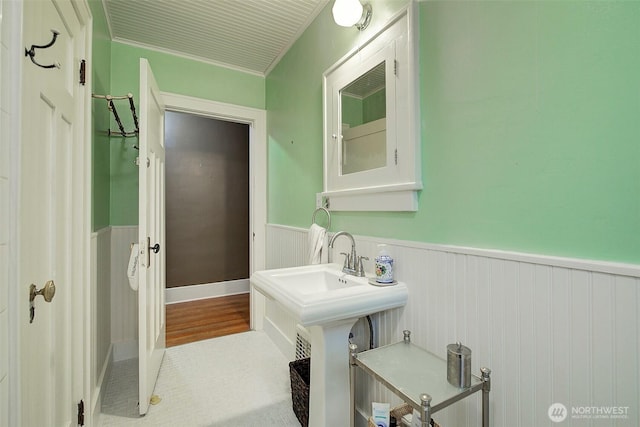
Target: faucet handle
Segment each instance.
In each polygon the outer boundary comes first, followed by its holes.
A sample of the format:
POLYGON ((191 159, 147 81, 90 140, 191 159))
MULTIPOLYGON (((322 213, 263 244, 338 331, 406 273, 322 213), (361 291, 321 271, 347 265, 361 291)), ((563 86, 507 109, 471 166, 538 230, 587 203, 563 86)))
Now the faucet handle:
POLYGON ((363 263, 363 259, 365 260, 369 260, 369 257, 362 256, 358 256, 357 258, 356 271, 356 275, 360 277, 362 277, 365 275, 364 270, 363 263))
POLYGON ((350 258, 350 254, 345 252, 341 252, 340 254, 345 256, 344 264, 343 267, 343 271, 345 268, 349 268, 351 262, 350 258))

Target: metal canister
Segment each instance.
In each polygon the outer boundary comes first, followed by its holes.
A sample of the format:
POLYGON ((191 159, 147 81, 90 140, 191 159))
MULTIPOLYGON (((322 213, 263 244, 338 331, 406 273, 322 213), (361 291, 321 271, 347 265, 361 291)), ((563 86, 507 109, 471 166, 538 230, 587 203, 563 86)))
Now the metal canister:
POLYGON ((447 379, 449 383, 458 388, 468 388, 471 384, 471 350, 459 342, 447 345, 447 379))

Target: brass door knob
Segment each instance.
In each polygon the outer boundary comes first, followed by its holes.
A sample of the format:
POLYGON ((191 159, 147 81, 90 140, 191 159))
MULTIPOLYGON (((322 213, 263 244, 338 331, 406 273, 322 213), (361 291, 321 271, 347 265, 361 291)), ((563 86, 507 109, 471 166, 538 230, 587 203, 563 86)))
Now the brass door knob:
POLYGON ((46 302, 51 302, 55 294, 56 289, 53 280, 48 280, 45 284, 40 290, 37 290, 36 285, 32 284, 30 285, 29 306, 29 311, 30 323, 33 323, 35 315, 35 306, 34 301, 37 295, 42 295, 46 302))
POLYGON ((45 284, 40 290, 37 290, 35 285, 31 283, 30 290, 30 302, 33 302, 36 296, 42 295, 46 302, 51 302, 55 294, 56 289, 53 280, 48 280, 45 284))

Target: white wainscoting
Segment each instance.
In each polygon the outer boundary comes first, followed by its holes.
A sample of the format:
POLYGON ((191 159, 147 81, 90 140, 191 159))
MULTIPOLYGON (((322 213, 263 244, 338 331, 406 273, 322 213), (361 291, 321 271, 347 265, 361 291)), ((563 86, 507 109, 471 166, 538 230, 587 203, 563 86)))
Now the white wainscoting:
POLYGON ((111 366, 111 314, 110 310, 111 302, 111 227, 105 227, 91 234, 91 293, 92 297, 91 306, 92 342, 92 352, 93 356, 91 362, 90 383, 92 388, 91 399, 91 409, 89 413, 93 415, 95 421, 100 409, 102 386, 111 366))
MULTIPOLYGON (((266 268, 282 268, 303 265, 307 262, 307 230, 283 226, 267 225, 266 236, 267 242, 266 257, 266 268)), ((282 310, 269 298, 264 298, 265 309, 264 330, 279 348, 286 357, 292 359, 295 354, 296 322, 289 314, 282 310)), ((256 322, 256 318, 251 321, 256 322)))
POLYGON ((103 365, 109 356, 111 341, 111 313, 110 309, 111 305, 111 227, 105 227, 91 234, 92 278, 94 299, 92 302, 91 312, 94 317, 94 323, 96 326, 94 333, 96 345, 95 353, 96 355, 96 365, 94 371, 98 375, 103 368, 103 365))
MULTIPOLYGON (((376 315, 379 345, 400 341, 404 329, 412 330, 412 342, 446 359, 446 344, 460 341, 472 349, 472 370, 477 373, 482 365, 492 369, 491 410, 491 425, 498 427, 535 427, 557 425, 548 418, 549 405, 557 402, 567 406, 570 415, 561 425, 580 426, 640 426, 640 266, 430 244, 356 236, 358 253, 370 257, 364 268, 371 273, 377 243, 386 243, 395 259, 395 276, 409 287, 409 302, 405 307, 376 315), (573 419, 571 410, 584 411, 586 407, 606 408, 627 407, 626 419, 573 419)), ((277 225, 267 225, 267 269, 305 264, 307 230, 277 225)), ((480 426, 480 393, 436 414, 434 418, 445 426, 480 426)), ((370 413, 372 400, 398 402, 392 394, 364 375, 359 375, 357 406, 361 412, 370 413)), ((267 300, 266 319, 292 343, 295 338, 295 321, 267 300)), ((338 239, 335 254, 346 249, 347 239, 338 239)))
POLYGON ((113 360, 118 361, 137 357, 138 353, 137 333, 138 329, 138 307, 137 292, 132 290, 129 284, 127 276, 127 268, 129 260, 131 244, 138 241, 138 226, 111 226, 111 338, 113 345, 113 360))

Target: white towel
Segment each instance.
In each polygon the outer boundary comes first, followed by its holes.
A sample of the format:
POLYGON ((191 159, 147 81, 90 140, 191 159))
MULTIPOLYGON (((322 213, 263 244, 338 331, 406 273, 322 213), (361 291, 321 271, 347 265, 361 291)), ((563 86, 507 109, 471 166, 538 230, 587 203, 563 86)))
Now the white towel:
POLYGON ((324 243, 325 243, 326 229, 316 224, 312 224, 309 230, 308 235, 308 264, 317 264, 321 263, 322 256, 324 243))
POLYGON ((137 291, 138 289, 138 272, 139 250, 139 244, 132 244, 130 257, 127 270, 127 274, 130 286, 132 290, 137 291))

